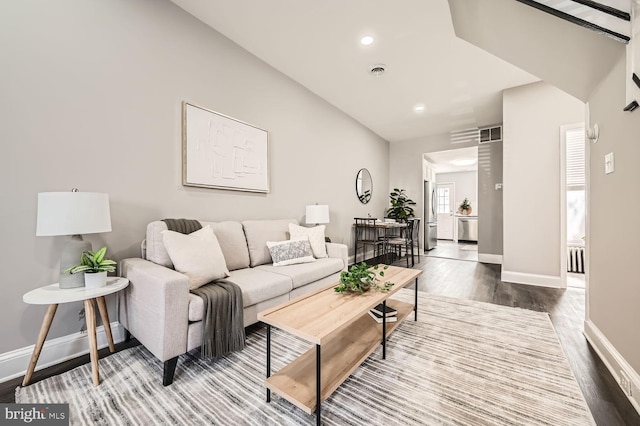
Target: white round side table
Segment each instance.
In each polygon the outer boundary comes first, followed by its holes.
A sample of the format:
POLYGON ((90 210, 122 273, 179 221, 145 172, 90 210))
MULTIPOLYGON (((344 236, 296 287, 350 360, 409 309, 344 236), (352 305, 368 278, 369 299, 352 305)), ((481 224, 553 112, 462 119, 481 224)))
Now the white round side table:
POLYGON ((30 304, 49 305, 42 324, 27 371, 22 382, 22 387, 29 384, 58 306, 58 304, 79 301, 84 301, 85 315, 89 340, 90 356, 92 367, 93 386, 98 386, 100 382, 98 364, 98 356, 96 332, 96 319, 94 301, 97 303, 111 353, 115 351, 108 313, 104 296, 117 292, 127 287, 129 283, 129 279, 118 277, 107 277, 107 283, 105 287, 89 289, 82 287, 67 289, 60 289, 58 283, 45 286, 35 289, 23 295, 23 302, 30 304))

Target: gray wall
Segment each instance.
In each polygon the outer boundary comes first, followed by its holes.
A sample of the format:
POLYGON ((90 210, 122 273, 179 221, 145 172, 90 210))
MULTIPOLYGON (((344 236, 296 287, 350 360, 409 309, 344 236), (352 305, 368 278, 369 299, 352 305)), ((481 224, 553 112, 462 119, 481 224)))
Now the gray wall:
MULTIPOLYGON (((332 241, 350 243, 352 217, 383 211, 387 204, 389 144, 335 108, 220 35, 168 1, 150 0, 72 1, 25 1, 0 3, 0 53, 3 63, 0 84, 0 177, 3 199, 0 211, 1 257, 5 266, 0 304, 0 353, 33 344, 46 308, 22 303, 24 292, 56 281, 58 252, 65 237, 35 237, 37 192, 79 190, 110 193, 113 233, 87 236, 94 246, 109 244, 110 256, 119 259, 137 255, 147 222, 167 217, 187 217, 213 220, 292 217, 301 220, 307 203, 329 203, 332 220, 327 229, 332 241), (183 99, 269 130, 270 134, 271 194, 258 194, 182 187, 181 182, 181 103, 183 99), (363 206, 355 196, 355 175, 361 167, 370 169, 375 184, 371 204, 363 206)), ((77 314, 81 304, 60 306, 49 337, 54 338, 81 330, 77 314)))
POLYGON ((537 82, 503 91, 503 177, 504 181, 503 200, 503 239, 504 249, 502 279, 506 281, 553 286, 561 286, 561 250, 560 161, 560 126, 584 122, 585 107, 583 102, 545 82, 537 82))
POLYGON ((478 208, 481 213, 478 218, 478 252, 484 254, 503 255, 503 189, 495 190, 495 184, 503 182, 503 142, 499 142, 478 145, 478 208))
POLYGON ((589 103, 592 124, 598 123, 600 130, 599 141, 595 144, 589 142, 590 156, 590 187, 588 241, 590 255, 588 260, 589 276, 588 288, 589 318, 605 336, 636 372, 640 372, 640 342, 637 329, 640 322, 640 281, 635 269, 638 261, 640 234, 640 228, 632 222, 636 213, 640 211, 640 199, 637 195, 640 172, 637 163, 640 158, 640 112, 636 111, 632 113, 621 111, 625 104, 625 59, 621 56, 610 73, 590 98, 589 103), (614 151, 615 161, 615 173, 604 175, 604 155, 614 151))

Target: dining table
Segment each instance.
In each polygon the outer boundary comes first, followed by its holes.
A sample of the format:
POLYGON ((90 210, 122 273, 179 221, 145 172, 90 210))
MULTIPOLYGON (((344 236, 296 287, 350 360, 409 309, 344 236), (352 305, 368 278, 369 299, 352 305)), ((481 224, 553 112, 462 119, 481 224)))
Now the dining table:
MULTIPOLYGON (((387 219, 380 221, 376 219, 362 223, 354 223, 353 225, 355 229, 354 248, 354 263, 357 263, 358 249, 359 241, 358 237, 359 233, 359 228, 373 229, 377 239, 382 242, 382 256, 385 261, 384 263, 387 263, 387 256, 389 255, 388 244, 389 238, 398 237, 402 235, 403 230, 407 228, 407 223, 403 222, 391 221, 387 219)), ((367 261, 365 248, 362 261, 367 261)))

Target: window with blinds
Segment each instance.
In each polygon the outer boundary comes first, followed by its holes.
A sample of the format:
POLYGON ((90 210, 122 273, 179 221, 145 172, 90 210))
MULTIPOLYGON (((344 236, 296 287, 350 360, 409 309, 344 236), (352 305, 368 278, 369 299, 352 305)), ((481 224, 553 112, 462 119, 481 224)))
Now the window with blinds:
POLYGON ((566 134, 566 184, 568 190, 585 190, 585 135, 584 128, 580 129, 567 130, 566 134))
POLYGON ((583 246, 585 233, 585 191, 586 187, 585 166, 585 136, 584 127, 576 127, 565 131, 566 151, 566 209, 567 217, 566 222, 567 244, 573 246, 583 246))

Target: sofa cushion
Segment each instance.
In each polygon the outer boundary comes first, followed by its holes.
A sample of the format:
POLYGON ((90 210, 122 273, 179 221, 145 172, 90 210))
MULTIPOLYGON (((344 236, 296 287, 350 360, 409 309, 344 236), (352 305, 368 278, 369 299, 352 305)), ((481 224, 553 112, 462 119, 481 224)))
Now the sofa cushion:
MULTIPOLYGON (((204 226, 211 226, 217 238, 223 253, 229 270, 241 269, 249 266, 249 254, 243 228, 240 222, 227 221, 225 222, 211 222, 199 221, 204 226)), ((146 236, 146 259, 160 265, 173 269, 174 266, 167 252, 163 242, 162 233, 168 229, 166 223, 162 221, 155 221, 148 224, 146 236)))
POLYGON ((260 265, 273 263, 266 243, 268 241, 283 241, 289 239, 289 223, 298 223, 294 218, 287 220, 254 220, 242 222, 249 252, 250 260, 250 266, 253 267, 260 265))
POLYGON ((204 305, 203 299, 199 296, 189 292, 188 315, 188 320, 191 322, 200 321, 203 319, 204 305))
POLYGON ((335 273, 342 271, 344 266, 342 259, 331 258, 317 259, 317 262, 284 266, 262 265, 253 269, 276 274, 288 277, 292 280, 293 288, 297 288, 326 277, 335 273))
POLYGON ((189 279, 189 288, 194 289, 215 280, 229 276, 229 272, 226 266, 225 259, 216 237, 210 226, 206 226, 188 235, 168 230, 162 232, 165 247, 177 271, 185 274, 189 279))
POLYGON ((328 257, 326 248, 325 237, 325 225, 320 225, 310 228, 301 226, 294 224, 289 224, 290 238, 293 240, 304 236, 308 237, 314 257, 317 258, 324 258, 328 257))
POLYGON ((273 261, 273 266, 283 266, 302 263, 314 262, 316 259, 314 258, 310 243, 307 237, 301 237, 297 239, 274 242, 268 241, 266 243, 273 261))
POLYGON ((241 222, 230 221, 218 222, 207 222, 201 221, 203 226, 209 225, 213 230, 218 240, 226 261, 227 267, 230 271, 249 267, 250 263, 249 252, 247 247, 247 243, 241 222))
POLYGON ((288 276, 280 274, 275 274, 268 271, 250 268, 243 269, 232 271, 228 280, 238 285, 242 289, 244 307, 250 306, 290 292, 293 288, 292 279, 288 276))
POLYGON ((174 266, 164 245, 162 234, 162 232, 168 230, 166 223, 162 221, 155 221, 147 224, 146 241, 146 259, 154 263, 173 269, 174 266))

